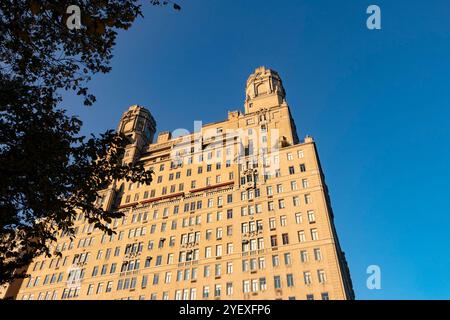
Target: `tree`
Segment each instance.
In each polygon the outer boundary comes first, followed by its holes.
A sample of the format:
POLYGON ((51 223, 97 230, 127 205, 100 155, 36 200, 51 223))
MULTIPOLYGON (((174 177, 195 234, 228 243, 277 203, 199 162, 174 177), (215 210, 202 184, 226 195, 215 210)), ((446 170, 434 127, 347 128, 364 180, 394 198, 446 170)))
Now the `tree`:
MULTIPOLYGON (((139 165, 126 165, 121 161, 127 138, 110 130, 97 137, 93 136, 88 139, 80 134, 82 123, 77 117, 69 116, 60 106, 62 90, 71 90, 84 97, 84 105, 93 105, 96 97, 89 92, 87 84, 95 73, 108 73, 118 30, 130 28, 135 20, 142 16, 141 5, 138 0, 62 0, 58 1, 32 0, 8 0, 0 2, 0 284, 11 281, 15 278, 27 276, 22 272, 16 272, 26 267, 36 256, 60 254, 52 251, 52 245, 60 231, 74 236, 73 222, 78 212, 83 212, 89 223, 109 234, 113 232, 107 225, 114 218, 120 217, 121 213, 104 211, 94 204, 99 191, 108 187, 113 181, 122 179, 150 184, 153 174, 139 165), (72 30, 67 27, 67 7, 76 4, 81 10, 81 28, 72 30)), ((157 6, 172 4, 174 9, 179 10, 179 6, 170 1, 149 0, 150 4, 157 6)))

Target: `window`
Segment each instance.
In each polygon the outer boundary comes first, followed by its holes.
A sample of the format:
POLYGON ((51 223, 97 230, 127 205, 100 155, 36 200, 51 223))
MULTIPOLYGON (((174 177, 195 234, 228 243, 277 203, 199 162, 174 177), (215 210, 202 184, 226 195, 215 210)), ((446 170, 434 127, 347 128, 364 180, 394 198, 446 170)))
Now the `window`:
POLYGON ((257 269, 257 262, 256 258, 252 258, 254 259, 250 259, 250 270, 254 271, 255 270, 257 269))
POLYGON ((308 254, 306 250, 302 250, 301 252, 300 250, 300 259, 302 263, 308 262, 308 254))
POLYGON ((214 293, 215 291, 215 297, 220 297, 221 295, 221 286, 220 284, 216 284, 215 287, 214 293))
POLYGON ((276 229, 276 222, 275 218, 269 218, 269 227, 271 231, 276 229))
POLYGON ((272 263, 273 267, 275 267, 279 266, 279 259, 278 255, 273 255, 272 258, 272 263))
POLYGON ((204 277, 206 278, 210 276, 210 267, 211 266, 207 265, 205 266, 204 267, 204 277))
POLYGON ((228 243, 227 246, 227 254, 233 254, 233 243, 228 243))
POLYGON ((305 164, 300 164, 300 170, 301 172, 305 172, 306 170, 305 164))
POLYGON ((249 293, 250 291, 250 281, 248 280, 244 280, 243 283, 243 292, 245 293, 249 293))
POLYGON ((221 276, 221 272, 222 268, 221 264, 216 264, 215 267, 215 277, 219 277, 221 276))
POLYGON ((273 195, 273 191, 272 186, 268 186, 267 189, 267 194, 268 196, 273 195))
POLYGON ((233 263, 231 262, 227 262, 227 274, 232 274, 233 272, 233 263))
POLYGON ((196 290, 195 288, 191 288, 190 293, 190 300, 196 300, 196 290))
POLYGON ((302 187, 304 188, 308 188, 309 186, 309 184, 308 179, 302 179, 302 187))
POLYGON ((226 285, 226 294, 229 296, 233 294, 233 286, 232 282, 227 282, 226 285))
POLYGON ((108 281, 106 288, 106 291, 104 292, 108 292, 107 293, 112 291, 113 281, 108 281))
POLYGON ((315 216, 314 211, 311 210, 307 212, 308 218, 309 223, 315 223, 315 216))
POLYGON ((279 184, 275 187, 277 187, 277 193, 282 193, 283 191, 283 185, 281 184, 279 184))
POLYGON ((143 275, 142 277, 141 284, 141 288, 143 289, 147 287, 148 277, 147 275, 143 275))
POLYGON ((304 281, 305 285, 310 285, 312 281, 310 272, 304 272, 304 281))
POLYGON ((297 152, 298 158, 303 158, 304 156, 304 151, 302 150, 298 150, 297 152))
POLYGON ((280 289, 281 287, 281 280, 280 276, 274 276, 274 285, 275 289, 280 289))
POLYGON ((175 236, 171 236, 169 242, 169 246, 172 247, 175 245, 175 236))
POLYGON ((324 283, 326 282, 326 278, 325 271, 321 269, 317 271, 319 283, 323 284, 324 283))
POLYGON ((285 207, 285 203, 284 199, 280 199, 278 200, 279 208, 280 209, 284 209, 285 207))
POLYGON ((329 300, 329 296, 328 292, 323 292, 325 293, 321 293, 322 300, 329 300))
POLYGON ((105 275, 107 271, 107 265, 106 264, 102 266, 101 275, 105 275))
POLYGON ((289 287, 293 287, 294 285, 294 281, 293 276, 294 275, 290 274, 285 275, 287 276, 287 286, 289 287))
POLYGON ((223 233, 222 228, 216 228, 216 238, 217 240, 221 240, 222 238, 223 233))
POLYGON ((290 175, 295 174, 295 171, 294 166, 290 166, 289 169, 289 173, 290 175))
POLYGON ((123 279, 119 279, 118 282, 117 286, 117 290, 121 290, 123 289, 124 281, 123 279))
POLYGON ((98 283, 96 294, 99 294, 103 292, 103 285, 105 284, 101 283, 98 283))
POLYGON ((159 282, 159 274, 154 274, 153 281, 153 285, 157 285, 159 282))
POLYGON ((256 213, 261 213, 262 211, 262 205, 260 204, 256 204, 255 209, 256 207, 256 213))
POLYGON ((284 259, 285 265, 291 265, 292 263, 291 258, 291 254, 289 253, 284 253, 284 259))
POLYGON ((312 294, 308 294, 306 297, 307 300, 314 300, 314 295, 312 294))
POLYGON ((208 298, 209 296, 209 286, 204 286, 203 289, 203 298, 208 298))
POLYGON ((322 259, 321 250, 319 248, 315 248, 317 249, 314 249, 314 256, 316 261, 321 261, 322 259))
POLYGON ((301 224, 302 222, 302 217, 301 213, 296 213, 295 215, 295 219, 297 224, 301 224))
POLYGON ((305 204, 309 204, 312 203, 312 198, 310 194, 305 194, 305 204))
POLYGON ((302 229, 301 231, 298 231, 298 239, 300 243, 305 242, 306 240, 305 233, 302 229))
POLYGON ((285 245, 289 244, 289 240, 288 235, 289 234, 285 233, 283 234, 282 235, 282 241, 283 245, 285 245))
POLYGON ((271 241, 271 245, 272 247, 276 247, 277 245, 277 236, 275 235, 273 235, 270 237, 271 241))
POLYGON ((205 250, 205 258, 210 258, 211 256, 211 247, 206 247, 205 250))
POLYGON ((249 269, 249 264, 248 260, 242 260, 242 270, 243 272, 247 272, 249 269))
POLYGON ((167 284, 171 283, 171 279, 172 273, 170 272, 166 272, 165 274, 165 278, 164 282, 167 284))
POLYGON ((289 161, 293 160, 293 156, 292 153, 287 153, 287 160, 289 161))
POLYGON ((318 240, 319 238, 317 229, 311 229, 311 236, 312 240, 318 240))
POLYGON ((216 245, 216 257, 218 257, 222 256, 222 245, 216 245))
POLYGON ((265 291, 267 288, 266 279, 267 278, 263 277, 259 279, 259 283, 260 289, 261 291, 265 291))
POLYGON ((94 284, 89 284, 87 292, 87 295, 92 295, 94 287, 94 284))
POLYGON ((252 290, 252 292, 257 292, 258 290, 258 281, 257 279, 253 279, 251 282, 252 290))
POLYGON ((298 189, 297 184, 297 182, 295 181, 291 181, 291 190, 294 191, 298 189))
POLYGON ((265 269, 265 259, 264 257, 260 257, 259 259, 258 257, 258 263, 259 269, 265 269))
POLYGON ((287 224, 287 218, 284 214, 283 216, 280 216, 280 225, 282 226, 286 226, 287 224))

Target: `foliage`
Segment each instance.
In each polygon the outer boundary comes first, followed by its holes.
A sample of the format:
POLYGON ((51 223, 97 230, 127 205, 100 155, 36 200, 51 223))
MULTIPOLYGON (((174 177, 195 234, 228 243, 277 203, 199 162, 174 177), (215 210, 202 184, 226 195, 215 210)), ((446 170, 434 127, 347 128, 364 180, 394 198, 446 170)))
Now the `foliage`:
MULTIPOLYGON (((107 188, 113 181, 123 179, 151 183, 152 173, 137 165, 127 165, 122 163, 123 148, 128 142, 125 137, 112 131, 87 139, 79 134, 83 123, 76 117, 70 116, 60 107, 62 90, 73 91, 84 98, 84 105, 93 105, 96 97, 89 92, 87 84, 94 74, 109 72, 118 30, 127 30, 142 13, 140 0, 95 0, 71 1, 5 0, 0 2, 0 261, 0 284, 25 275, 18 271, 27 266, 33 258, 42 254, 49 256, 53 254, 52 245, 58 233, 63 232, 73 235, 73 223, 77 212, 83 212, 88 221, 104 232, 112 233, 107 225, 112 219, 121 215, 113 211, 107 212, 95 205, 99 190, 107 188), (82 29, 69 30, 65 24, 68 17, 66 10, 69 5, 78 5, 81 9, 82 29)), ((150 4, 158 6, 166 5, 172 2, 151 0, 150 4)), ((172 3, 175 10, 180 10, 179 6, 172 3)))

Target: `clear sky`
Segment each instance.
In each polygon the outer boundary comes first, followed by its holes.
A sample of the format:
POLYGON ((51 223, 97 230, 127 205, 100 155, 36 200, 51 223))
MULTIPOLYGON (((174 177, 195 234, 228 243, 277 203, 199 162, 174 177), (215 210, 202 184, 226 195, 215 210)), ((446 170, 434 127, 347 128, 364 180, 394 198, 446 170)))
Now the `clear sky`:
POLYGON ((277 70, 282 78, 291 110, 301 139, 308 133, 316 140, 334 208, 336 226, 343 249, 346 253, 357 299, 450 299, 450 187, 450 2, 446 0, 383 1, 335 0, 260 1, 252 0, 177 0, 182 6, 181 13, 171 9, 146 6, 144 19, 140 19, 130 30, 120 34, 114 54, 112 73, 96 76, 90 85, 99 102, 92 107, 82 107, 79 100, 67 94, 63 106, 84 120, 85 133, 98 133, 116 126, 122 113, 131 104, 141 104, 150 109, 161 131, 185 128, 192 131, 194 119, 207 123, 225 119, 229 110, 243 109, 245 80, 260 64, 277 70), (366 28, 366 8, 373 3, 381 6, 382 30, 372 32, 366 28), (366 286, 366 267, 379 264, 382 273, 381 290, 368 290, 366 286))

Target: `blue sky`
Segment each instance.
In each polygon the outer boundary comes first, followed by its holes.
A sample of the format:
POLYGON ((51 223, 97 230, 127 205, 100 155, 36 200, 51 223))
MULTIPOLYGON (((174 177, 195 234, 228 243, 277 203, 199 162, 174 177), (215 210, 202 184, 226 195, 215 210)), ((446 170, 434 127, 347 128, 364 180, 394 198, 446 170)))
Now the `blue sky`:
POLYGON ((315 138, 330 191, 339 238, 347 256, 357 299, 450 299, 450 283, 448 267, 450 263, 450 190, 449 186, 450 172, 450 6, 449 0, 381 1, 334 1, 317 0, 277 1, 177 0, 182 6, 181 13, 165 8, 145 7, 145 17, 119 36, 110 74, 95 76, 90 86, 99 101, 92 107, 81 106, 79 99, 67 94, 62 106, 85 121, 84 133, 99 133, 110 128, 115 128, 122 113, 129 105, 140 104, 149 108, 157 121, 158 130, 193 129, 193 120, 201 120, 206 123, 225 119, 228 110, 243 109, 245 81, 257 66, 264 65, 277 70, 282 78, 300 138, 308 134, 315 138), (366 8, 371 4, 379 4, 382 14, 382 31, 369 31, 366 27, 366 8), (366 285, 366 267, 373 264, 381 266, 382 275, 382 290, 367 290, 366 285))

